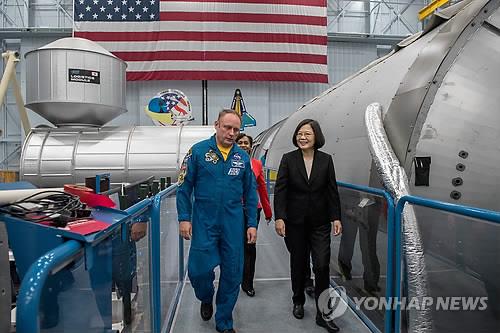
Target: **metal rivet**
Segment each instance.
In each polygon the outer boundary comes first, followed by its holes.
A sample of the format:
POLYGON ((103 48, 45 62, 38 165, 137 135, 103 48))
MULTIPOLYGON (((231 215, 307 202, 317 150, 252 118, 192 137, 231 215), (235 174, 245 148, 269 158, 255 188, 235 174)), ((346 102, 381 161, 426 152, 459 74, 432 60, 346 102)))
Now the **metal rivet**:
POLYGON ((455 200, 459 200, 461 197, 461 193, 457 191, 453 191, 450 193, 450 197, 455 200))
POLYGON ((453 178, 452 181, 452 185, 455 186, 461 186, 463 183, 463 179, 459 177, 455 177, 457 178, 453 178))
POLYGON ((466 166, 464 164, 460 163, 459 162, 456 166, 456 170, 460 171, 464 171, 466 168, 466 166))
POLYGON ((458 156, 464 159, 468 157, 468 152, 462 150, 462 151, 459 152, 458 156))

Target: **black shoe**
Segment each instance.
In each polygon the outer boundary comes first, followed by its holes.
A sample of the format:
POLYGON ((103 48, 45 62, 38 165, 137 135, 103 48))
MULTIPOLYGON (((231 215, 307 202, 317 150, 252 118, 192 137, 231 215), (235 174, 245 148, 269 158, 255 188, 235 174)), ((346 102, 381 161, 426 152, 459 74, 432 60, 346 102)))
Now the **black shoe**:
POLYGON ((227 329, 225 330, 221 330, 223 331, 218 330, 218 332, 225 333, 235 333, 237 332, 233 329, 227 329))
POLYGON ((255 289, 251 287, 252 288, 244 288, 242 285, 241 289, 250 297, 254 297, 255 295, 255 289))
POLYGON ((200 311, 201 317, 204 321, 206 321, 210 320, 213 314, 213 305, 210 303, 201 303, 200 311))
POLYGON ((302 304, 294 304, 293 309, 293 313, 294 317, 298 319, 302 319, 304 316, 304 309, 302 304))
POLYGON ((340 330, 338 326, 331 320, 330 321, 326 321, 322 316, 316 316, 316 324, 321 327, 323 327, 330 333, 335 333, 339 331, 340 330))

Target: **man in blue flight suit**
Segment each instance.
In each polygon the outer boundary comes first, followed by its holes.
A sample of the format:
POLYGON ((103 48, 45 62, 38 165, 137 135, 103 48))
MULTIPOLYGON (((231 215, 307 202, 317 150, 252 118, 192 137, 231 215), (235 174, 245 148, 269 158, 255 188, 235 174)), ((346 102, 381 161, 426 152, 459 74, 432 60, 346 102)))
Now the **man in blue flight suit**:
POLYGON ((217 311, 215 318, 217 332, 234 333, 232 314, 237 298, 242 278, 244 245, 242 239, 245 230, 244 213, 248 220, 247 239, 248 243, 256 243, 257 194, 255 178, 251 169, 250 156, 234 143, 241 125, 241 117, 233 110, 222 110, 215 124, 216 134, 210 138, 194 145, 187 154, 181 167, 178 183, 177 198, 177 206, 180 235, 185 239, 192 239, 188 264, 188 274, 196 296, 201 302, 201 318, 206 321, 212 317, 213 311, 212 301, 214 293, 215 266, 220 265, 220 278, 216 301, 217 311), (194 190, 194 201, 191 200, 194 190))

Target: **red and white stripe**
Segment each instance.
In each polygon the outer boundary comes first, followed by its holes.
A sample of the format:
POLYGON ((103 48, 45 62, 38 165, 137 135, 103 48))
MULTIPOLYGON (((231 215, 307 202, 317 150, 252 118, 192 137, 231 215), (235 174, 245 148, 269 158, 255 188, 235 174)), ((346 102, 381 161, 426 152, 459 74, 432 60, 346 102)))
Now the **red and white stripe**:
POLYGON ((161 0, 160 5, 160 22, 75 22, 74 33, 75 37, 87 38, 98 42, 104 47, 128 63, 127 80, 262 80, 277 81, 328 82, 327 65, 326 0, 196 0, 175 1, 161 0))

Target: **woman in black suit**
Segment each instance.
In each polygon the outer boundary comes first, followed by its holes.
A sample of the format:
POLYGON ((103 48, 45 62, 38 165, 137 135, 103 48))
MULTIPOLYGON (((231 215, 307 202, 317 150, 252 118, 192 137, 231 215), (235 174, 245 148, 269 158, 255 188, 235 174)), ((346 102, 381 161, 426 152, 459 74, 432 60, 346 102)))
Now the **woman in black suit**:
POLYGON ((331 321, 325 321, 318 307, 318 297, 325 290, 329 288, 329 271, 331 232, 336 236, 340 234, 342 230, 340 204, 333 161, 331 155, 318 150, 326 143, 320 127, 317 121, 310 119, 305 119, 299 123, 293 134, 292 141, 298 149, 284 154, 281 160, 274 192, 275 228, 278 235, 284 237, 287 248, 290 253, 290 261, 293 298, 293 315, 299 319, 303 319, 305 298, 304 294, 306 265, 310 249, 312 254, 313 270, 315 275, 316 321, 317 325, 324 327, 330 332, 338 332, 338 327, 331 321))

